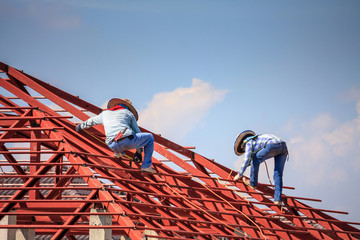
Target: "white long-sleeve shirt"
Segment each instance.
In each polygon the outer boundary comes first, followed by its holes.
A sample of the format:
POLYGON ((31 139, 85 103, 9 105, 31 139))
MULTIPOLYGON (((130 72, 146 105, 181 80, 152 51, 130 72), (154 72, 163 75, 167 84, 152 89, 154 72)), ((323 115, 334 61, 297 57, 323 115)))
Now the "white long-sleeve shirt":
POLYGON ((83 122, 80 125, 82 129, 86 129, 99 124, 103 124, 105 130, 106 138, 105 142, 108 144, 113 140, 120 131, 123 132, 124 137, 132 135, 136 133, 140 133, 141 132, 138 126, 135 118, 133 114, 127 109, 122 109, 118 110, 105 110, 98 115, 94 116, 83 122))

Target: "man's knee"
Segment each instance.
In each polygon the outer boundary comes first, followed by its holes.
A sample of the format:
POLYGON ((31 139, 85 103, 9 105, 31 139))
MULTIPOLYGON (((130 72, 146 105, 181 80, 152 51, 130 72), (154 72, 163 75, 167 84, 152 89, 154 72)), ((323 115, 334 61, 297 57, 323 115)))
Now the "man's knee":
POLYGON ((150 141, 153 142, 154 142, 154 136, 150 133, 148 133, 149 137, 148 135, 150 141))

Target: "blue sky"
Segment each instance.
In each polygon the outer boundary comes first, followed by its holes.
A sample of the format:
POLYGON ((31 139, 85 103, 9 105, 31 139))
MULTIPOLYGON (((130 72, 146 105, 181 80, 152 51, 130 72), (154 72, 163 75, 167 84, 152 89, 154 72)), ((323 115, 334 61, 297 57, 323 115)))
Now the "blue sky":
MULTIPOLYGON (((196 152, 238 171, 243 158, 234 155, 233 146, 237 134, 246 129, 251 129, 258 133, 274 133, 289 142, 290 158, 285 167, 284 183, 297 189, 283 191, 289 195, 323 199, 321 204, 309 202, 311 206, 351 212, 349 215, 333 215, 341 220, 360 221, 360 188, 356 185, 360 180, 360 53, 360 2, 355 0, 281 1, 230 1, 197 0, 137 1, 119 0, 115 1, 75 0, 56 1, 48 0, 0 0, 0 61, 7 63, 99 106, 111 97, 123 97, 131 99, 140 113, 140 125, 184 146, 196 146, 196 152)), ((268 183, 264 165, 260 171, 262 181, 268 183)), ((268 161, 272 175, 272 161, 268 161)))

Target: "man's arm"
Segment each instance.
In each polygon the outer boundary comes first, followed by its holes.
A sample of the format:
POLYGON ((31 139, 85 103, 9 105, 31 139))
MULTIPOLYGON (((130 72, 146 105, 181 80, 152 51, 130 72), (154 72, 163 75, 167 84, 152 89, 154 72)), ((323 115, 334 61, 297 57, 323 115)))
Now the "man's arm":
POLYGON ((131 114, 131 119, 130 126, 135 133, 139 133, 141 132, 139 128, 136 120, 133 114, 131 114))
POLYGON ((247 167, 250 165, 251 161, 251 147, 252 149, 251 142, 253 141, 248 141, 250 142, 246 143, 245 150, 245 157, 240 170, 238 174, 241 176, 243 175, 247 167))
POLYGON ((97 115, 88 119, 85 121, 81 123, 76 126, 76 131, 79 132, 84 129, 86 129, 91 127, 95 125, 101 124, 103 123, 101 114, 100 114, 98 115, 97 115))
MULTIPOLYGON (((141 133, 140 129, 139 128, 136 120, 133 114, 131 114, 131 121, 130 126, 135 133, 141 133)), ((143 150, 142 148, 138 148, 135 153, 133 157, 133 158, 136 163, 140 163, 142 160, 142 154, 143 150)))

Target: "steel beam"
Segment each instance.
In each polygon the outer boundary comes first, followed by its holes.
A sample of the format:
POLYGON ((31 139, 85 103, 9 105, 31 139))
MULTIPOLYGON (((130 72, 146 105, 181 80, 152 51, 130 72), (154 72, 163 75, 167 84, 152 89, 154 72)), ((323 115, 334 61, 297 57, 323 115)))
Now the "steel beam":
MULTIPOLYGON (((0 69, 7 78, 0 78, 0 84, 6 95, 0 95, 0 152, 3 156, 0 166, 8 169, 0 175, 0 219, 7 215, 16 215, 18 220, 12 228, 36 229, 35 235, 52 235, 52 239, 60 239, 64 237, 74 240, 76 235, 87 235, 91 228, 112 229, 113 234, 128 236, 132 239, 141 239, 146 231, 155 231, 157 235, 147 236, 168 239, 212 239, 217 238, 238 239, 355 239, 360 237, 360 230, 352 226, 360 223, 347 222, 331 217, 325 213, 347 214, 342 211, 313 208, 300 201, 322 201, 317 199, 283 195, 287 205, 280 207, 273 203, 273 185, 262 183, 254 191, 241 182, 236 182, 232 180, 236 173, 220 164, 218 160, 209 159, 193 151, 194 147, 184 147, 141 127, 141 132, 151 132, 155 139, 155 152, 161 156, 161 161, 153 156, 153 165, 158 173, 150 174, 141 172, 140 165, 131 161, 134 150, 125 152, 130 157, 114 158, 112 152, 104 142, 105 136, 103 128, 99 127, 76 133, 74 118, 85 120, 89 117, 84 111, 98 115, 102 109, 79 98, 12 67, 0 62, 0 69), (95 204, 99 204, 108 212, 95 214, 100 216, 112 216, 112 226, 91 226, 88 219, 94 214, 88 211, 95 204), (59 106, 64 115, 39 101, 45 99, 59 106), (182 170, 173 170, 169 164, 174 164, 182 170), (319 224, 320 228, 311 223, 319 224), (37 96, 31 94, 36 91, 37 96)), ((283 188, 295 190, 291 185, 283 188)))

